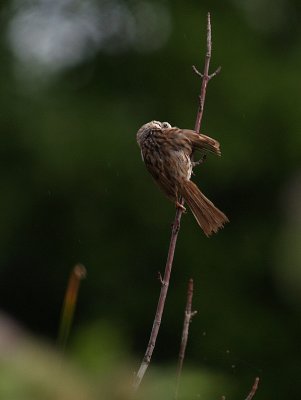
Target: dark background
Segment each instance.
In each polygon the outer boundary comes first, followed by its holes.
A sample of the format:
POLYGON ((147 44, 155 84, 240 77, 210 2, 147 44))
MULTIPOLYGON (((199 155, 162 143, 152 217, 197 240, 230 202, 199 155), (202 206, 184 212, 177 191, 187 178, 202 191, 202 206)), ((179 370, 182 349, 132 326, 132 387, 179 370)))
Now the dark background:
MULTIPOLYGON (((226 1, 84 1, 68 0, 2 1, 0 7, 1 26, 0 101, 0 308, 34 334, 55 342, 66 283, 73 265, 79 261, 86 266, 89 275, 82 285, 69 347, 70 356, 79 357, 78 363, 93 369, 93 356, 116 351, 121 359, 131 358, 136 369, 145 350, 160 288, 156 273, 164 270, 174 208, 153 183, 142 162, 135 138, 137 128, 154 118, 180 127, 194 128, 200 81, 192 72, 191 64, 203 68, 206 38, 206 13, 211 10, 213 43, 212 72, 221 64, 223 70, 208 86, 202 131, 221 141, 222 159, 211 157, 197 171, 194 179, 210 199, 229 216, 230 223, 214 237, 206 239, 189 212, 183 218, 163 321, 151 368, 174 369, 179 345, 188 278, 193 277, 195 284, 193 307, 199 311, 192 323, 185 364, 200 378, 207 374, 213 387, 221 376, 224 382, 215 389, 218 396, 226 394, 228 398, 243 398, 257 375, 262 379, 257 398, 300 399, 301 209, 300 157, 301 48, 300 2, 296 0, 226 1)), ((203 388, 197 387, 189 398, 195 397, 203 388)))

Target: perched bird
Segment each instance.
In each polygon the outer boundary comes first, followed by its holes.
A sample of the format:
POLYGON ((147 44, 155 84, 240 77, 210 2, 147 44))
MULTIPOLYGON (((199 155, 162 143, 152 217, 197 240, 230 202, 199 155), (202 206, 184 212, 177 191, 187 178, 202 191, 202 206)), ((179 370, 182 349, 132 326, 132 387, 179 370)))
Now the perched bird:
POLYGON ((182 197, 188 205, 199 225, 207 237, 219 230, 225 223, 229 221, 225 214, 215 207, 213 203, 202 193, 195 183, 190 180, 194 164, 192 160, 192 155, 195 151, 210 152, 220 156, 220 147, 219 142, 209 137, 191 130, 173 127, 167 122, 151 121, 140 128, 137 133, 137 142, 141 150, 142 158, 148 170, 154 179, 169 199, 175 203, 176 207, 184 208, 180 201, 182 197))

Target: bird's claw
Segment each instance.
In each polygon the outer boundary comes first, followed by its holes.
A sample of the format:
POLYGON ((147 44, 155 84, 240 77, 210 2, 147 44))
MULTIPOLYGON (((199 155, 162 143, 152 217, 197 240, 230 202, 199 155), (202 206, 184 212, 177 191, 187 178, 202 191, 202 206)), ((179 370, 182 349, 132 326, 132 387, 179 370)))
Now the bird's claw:
POLYGON ((205 162, 206 158, 206 155, 204 155, 201 159, 197 161, 193 161, 192 164, 193 167, 197 166, 205 162))
POLYGON ((184 205, 177 201, 176 204, 176 208, 177 208, 181 209, 185 214, 186 211, 186 207, 185 209, 184 205))

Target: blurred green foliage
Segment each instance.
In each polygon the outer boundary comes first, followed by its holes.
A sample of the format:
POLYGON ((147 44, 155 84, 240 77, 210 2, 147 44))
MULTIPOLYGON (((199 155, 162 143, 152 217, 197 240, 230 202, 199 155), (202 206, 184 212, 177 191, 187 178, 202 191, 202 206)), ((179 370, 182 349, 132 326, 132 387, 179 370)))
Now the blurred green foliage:
MULTIPOLYGON (((301 277, 300 92, 301 42, 300 3, 296 0, 249 2, 241 0, 210 1, 106 1, 44 0, 26 1, 1 1, 0 158, 0 239, 0 307, 33 333, 55 341, 66 282, 72 266, 81 261, 88 269, 88 278, 82 285, 68 356, 93 376, 103 369, 97 362, 98 354, 105 354, 108 365, 129 363, 135 370, 145 350, 159 292, 157 270, 163 272, 175 208, 154 185, 143 164, 135 140, 135 133, 142 124, 153 119, 169 121, 173 125, 190 128, 194 126, 200 82, 191 70, 192 63, 202 68, 205 49, 206 13, 211 10, 213 40, 212 71, 221 63, 223 72, 209 83, 202 130, 221 142, 223 158, 211 158, 196 171, 195 180, 206 194, 229 216, 231 223, 209 240, 202 234, 189 212, 183 217, 167 304, 151 369, 145 380, 146 387, 166 370, 166 380, 172 380, 171 368, 176 364, 188 278, 193 277, 195 284, 194 307, 198 312, 191 327, 185 365, 199 381, 199 389, 183 392, 190 399, 203 390, 207 399, 227 394, 227 398, 243 398, 257 375, 263 379, 257 397, 299 399, 301 389, 300 374, 300 331, 301 277)), ((22 393, 10 398, 36 398, 22 393)))

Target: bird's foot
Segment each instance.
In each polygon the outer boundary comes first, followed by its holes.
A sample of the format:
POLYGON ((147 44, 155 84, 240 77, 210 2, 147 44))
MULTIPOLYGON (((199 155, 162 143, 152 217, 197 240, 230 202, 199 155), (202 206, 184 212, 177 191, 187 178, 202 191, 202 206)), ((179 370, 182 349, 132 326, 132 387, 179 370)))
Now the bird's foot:
POLYGON ((194 162, 193 160, 192 164, 192 168, 193 167, 197 166, 205 162, 207 157, 206 156, 205 154, 200 160, 194 162))
POLYGON ((184 205, 177 201, 176 202, 175 204, 176 208, 180 208, 185 214, 186 211, 186 207, 185 209, 184 205))

